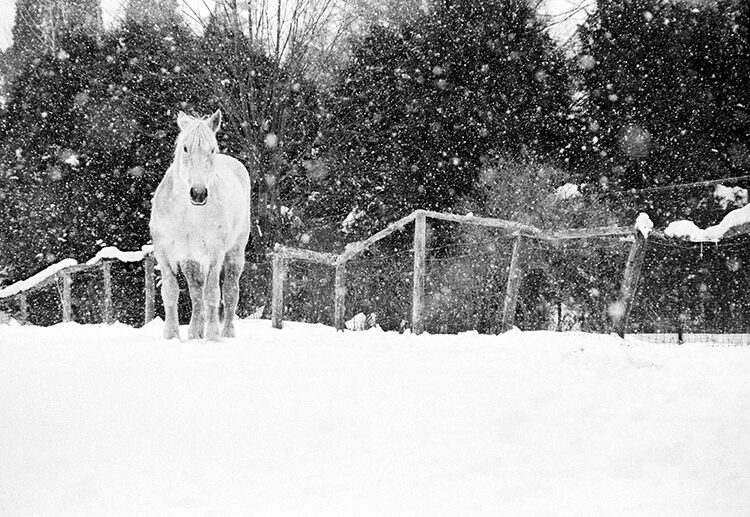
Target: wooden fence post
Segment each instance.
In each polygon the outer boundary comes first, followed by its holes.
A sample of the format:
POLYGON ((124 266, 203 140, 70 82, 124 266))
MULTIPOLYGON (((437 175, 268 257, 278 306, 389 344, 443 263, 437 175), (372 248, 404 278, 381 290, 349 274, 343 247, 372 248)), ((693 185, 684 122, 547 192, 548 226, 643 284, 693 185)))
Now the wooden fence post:
POLYGON ((632 304, 636 294, 646 250, 647 239, 639 229, 634 232, 634 240, 630 250, 625 269, 623 281, 620 291, 620 297, 611 310, 611 315, 613 320, 615 332, 621 337, 624 337, 628 319, 632 304))
POLYGON ((72 321, 71 287, 72 283, 71 275, 63 269, 60 273, 62 280, 62 322, 68 322, 72 321))
POLYGON ((105 324, 113 324, 112 288, 111 283, 111 262, 107 261, 102 261, 103 287, 103 297, 102 318, 105 324))
POLYGON ((337 330, 345 330, 345 301, 347 292, 346 283, 347 272, 346 271, 346 262, 341 263, 336 265, 335 274, 335 287, 334 310, 334 325, 337 330))
POLYGON ((414 259, 413 282, 412 323, 412 333, 419 335, 424 331, 424 306, 426 267, 426 216, 423 212, 419 212, 415 218, 414 241, 414 259))
POLYGON ((21 324, 26 324, 28 320, 28 303, 27 299, 26 292, 22 292, 19 294, 20 316, 21 324))
POLYGON ((272 260, 272 272, 273 276, 272 283, 272 314, 271 316, 273 328, 282 329, 284 302, 284 285, 286 281, 287 271, 286 259, 280 253, 274 253, 272 260))
POLYGON ((503 307, 502 326, 503 331, 509 330, 514 326, 519 287, 521 283, 523 274, 520 262, 524 243, 524 236, 520 234, 515 238, 509 270, 503 307))
POLYGON ((143 260, 144 262, 145 296, 145 304, 144 325, 149 323, 155 318, 155 273, 154 269, 155 265, 155 258, 151 255, 146 255, 143 260))

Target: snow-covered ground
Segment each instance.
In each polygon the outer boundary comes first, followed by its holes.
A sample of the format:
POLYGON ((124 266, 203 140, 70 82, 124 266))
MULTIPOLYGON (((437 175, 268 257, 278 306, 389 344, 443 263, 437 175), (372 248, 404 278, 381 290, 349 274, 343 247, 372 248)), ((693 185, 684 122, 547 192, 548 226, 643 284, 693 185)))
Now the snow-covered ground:
POLYGON ((237 338, 222 343, 162 341, 159 321, 145 328, 64 324, 47 328, 0 325, 0 516, 61 515, 327 515, 428 516, 567 515, 750 515, 750 347, 670 346, 626 344, 615 337, 514 331, 500 336, 413 336, 377 331, 337 333, 329 327, 290 323, 275 331, 266 320, 239 321, 237 338))

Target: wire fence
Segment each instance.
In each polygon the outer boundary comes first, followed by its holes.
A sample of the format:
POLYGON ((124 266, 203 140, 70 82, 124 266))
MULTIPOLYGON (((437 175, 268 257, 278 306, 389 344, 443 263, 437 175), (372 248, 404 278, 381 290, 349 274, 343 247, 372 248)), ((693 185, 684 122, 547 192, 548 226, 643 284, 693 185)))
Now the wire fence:
MULTIPOLYGON (((750 270, 746 267, 750 249, 750 239, 742 236, 720 244, 697 244, 660 238, 648 241, 641 278, 628 321, 626 338, 632 341, 670 345, 697 342, 728 346, 750 344, 750 294, 744 286, 750 285, 750 270)), ((521 262, 522 279, 514 322, 522 330, 577 331, 610 334, 613 330, 613 313, 620 298, 624 272, 633 237, 600 236, 589 238, 562 240, 528 239, 521 262)), ((428 247, 425 288, 425 331, 432 333, 454 333, 468 331, 495 334, 503 331, 503 304, 506 293, 514 236, 491 228, 477 228, 452 241, 433 239, 428 247)), ((349 327, 365 328, 376 324, 387 330, 409 329, 413 272, 413 250, 401 240, 397 243, 382 240, 348 264, 346 317, 349 327)), ((322 300, 318 311, 299 309, 303 321, 315 321, 330 324, 333 311, 332 281, 333 268, 315 265, 316 274, 307 263, 298 263, 293 268, 307 271, 307 283, 326 287, 318 290, 322 300)), ((296 301, 288 301, 289 319, 294 319, 296 301)), ((441 231, 432 224, 433 237, 441 231)))
POLYGON ((658 342, 670 344, 701 342, 730 345, 737 344, 750 344, 750 292, 747 287, 750 283, 750 270, 747 258, 750 254, 750 240, 744 235, 725 242, 697 244, 658 240, 650 243, 644 260, 643 273, 629 325, 629 332, 636 338, 648 342, 658 342))

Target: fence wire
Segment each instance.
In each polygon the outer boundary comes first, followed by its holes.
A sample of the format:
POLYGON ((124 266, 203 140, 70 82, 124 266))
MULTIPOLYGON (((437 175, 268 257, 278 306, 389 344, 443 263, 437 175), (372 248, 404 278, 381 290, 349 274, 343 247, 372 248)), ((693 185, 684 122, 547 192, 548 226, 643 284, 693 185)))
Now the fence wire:
POLYGON ((653 240, 649 242, 644 261, 641 280, 627 330, 634 338, 649 342, 672 344, 692 342, 704 342, 729 345, 736 344, 750 344, 750 292, 747 288, 750 281, 750 270, 748 260, 750 253, 750 239, 742 236, 720 244, 707 243, 699 244, 653 240))
MULTIPOLYGON (((674 344, 698 342, 727 346, 750 344, 750 249, 750 236, 741 236, 719 244, 697 244, 653 238, 647 244, 641 278, 628 321, 627 338, 646 343, 674 344)), ((561 241, 525 238, 520 262, 522 278, 515 315, 515 325, 524 330, 578 331, 608 333, 612 331, 611 310, 618 296, 632 239, 617 237, 599 237, 561 241)), ((502 333, 503 312, 510 262, 515 238, 498 229, 478 227, 449 228, 450 223, 430 222, 429 229, 425 285, 425 331, 433 333, 453 333, 473 330, 482 333, 502 333)), ((411 326, 413 267, 413 245, 411 232, 402 232, 380 242, 347 264, 346 318, 350 329, 378 325, 385 330, 403 330, 411 326)), ((290 260, 285 299, 285 319, 333 325, 334 267, 290 260)), ((144 324, 144 264, 115 262, 111 263, 113 319, 135 326, 144 324)), ((271 262, 248 263, 241 279, 239 317, 270 317, 271 262)), ((102 322, 103 284, 101 268, 74 273, 71 294, 73 320, 83 324, 102 322)), ((38 325, 50 325, 61 321, 60 286, 53 282, 44 288, 28 294, 28 322, 38 325)), ((187 323, 191 310, 186 281, 180 274, 180 323, 187 323)), ((18 318, 19 310, 17 299, 0 300, 0 310, 18 318)), ((157 270, 156 316, 164 317, 157 270)))

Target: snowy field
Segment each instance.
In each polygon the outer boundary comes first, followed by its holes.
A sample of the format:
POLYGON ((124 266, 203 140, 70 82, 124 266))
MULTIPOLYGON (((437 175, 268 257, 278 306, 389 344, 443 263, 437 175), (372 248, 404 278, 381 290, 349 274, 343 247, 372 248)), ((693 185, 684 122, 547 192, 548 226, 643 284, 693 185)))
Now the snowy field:
POLYGON ((239 321, 238 338, 223 343, 162 341, 160 321, 142 329, 64 324, 47 328, 0 325, 0 516, 66 515, 215 516, 233 515, 420 516, 577 515, 750 516, 750 347, 628 345, 614 337, 514 331, 501 336, 414 336, 376 331, 337 333, 328 327, 288 323, 282 331, 271 329, 269 321, 239 321))

